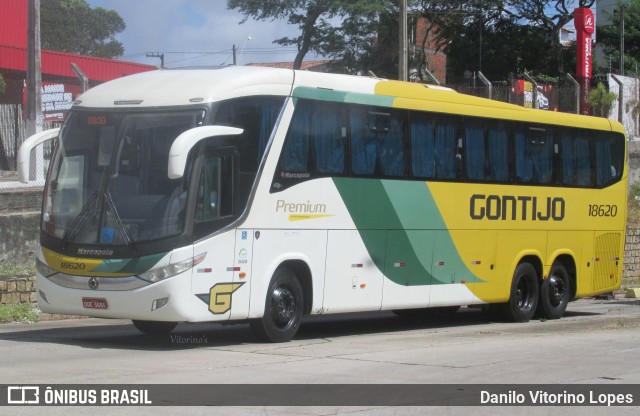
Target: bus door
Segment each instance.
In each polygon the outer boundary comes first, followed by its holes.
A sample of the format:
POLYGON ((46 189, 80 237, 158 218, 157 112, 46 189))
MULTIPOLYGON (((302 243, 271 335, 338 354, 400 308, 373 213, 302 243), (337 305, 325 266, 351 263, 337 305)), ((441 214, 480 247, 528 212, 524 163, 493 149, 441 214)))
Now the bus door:
POLYGON ((234 221, 239 214, 237 190, 237 153, 234 147, 208 149, 195 164, 195 171, 197 175, 196 198, 194 216, 194 237, 199 240, 195 245, 194 250, 196 256, 206 253, 202 262, 195 266, 192 284, 192 293, 205 303, 213 320, 225 320, 231 318, 246 318, 248 313, 249 297, 249 285, 245 285, 245 279, 250 275, 252 235, 248 230, 231 230, 219 232, 234 221))

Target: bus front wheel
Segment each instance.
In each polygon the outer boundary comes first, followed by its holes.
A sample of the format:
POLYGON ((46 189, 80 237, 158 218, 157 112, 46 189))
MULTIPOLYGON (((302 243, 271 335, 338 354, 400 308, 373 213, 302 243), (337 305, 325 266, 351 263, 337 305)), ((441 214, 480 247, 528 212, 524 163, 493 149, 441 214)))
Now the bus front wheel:
POLYGON ((541 315, 548 319, 559 319, 564 315, 569 301, 572 295, 572 289, 571 280, 568 273, 562 264, 555 263, 552 267, 548 278, 543 280, 540 289, 540 299, 538 309, 541 315))
POLYGON ((143 333, 150 335, 163 335, 167 334, 173 330, 177 326, 177 322, 151 321, 137 320, 133 320, 132 323, 137 329, 143 333))
POLYGON ((537 308, 539 293, 538 275, 535 268, 529 263, 522 263, 517 266, 513 277, 509 301, 501 306, 501 315, 505 320, 515 322, 527 322, 532 318, 537 308))
POLYGON ((299 282, 293 271, 285 267, 277 269, 268 288, 263 317, 250 321, 250 326, 257 336, 263 340, 271 342, 286 342, 291 340, 299 329, 303 312, 303 292, 299 282))

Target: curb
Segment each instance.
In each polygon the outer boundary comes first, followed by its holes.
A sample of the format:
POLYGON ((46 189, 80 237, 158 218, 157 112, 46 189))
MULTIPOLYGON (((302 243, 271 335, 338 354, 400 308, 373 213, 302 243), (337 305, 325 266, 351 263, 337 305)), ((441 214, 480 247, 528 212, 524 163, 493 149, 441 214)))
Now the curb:
POLYGON ((626 298, 640 298, 640 288, 628 288, 627 290, 626 288, 625 294, 626 298))

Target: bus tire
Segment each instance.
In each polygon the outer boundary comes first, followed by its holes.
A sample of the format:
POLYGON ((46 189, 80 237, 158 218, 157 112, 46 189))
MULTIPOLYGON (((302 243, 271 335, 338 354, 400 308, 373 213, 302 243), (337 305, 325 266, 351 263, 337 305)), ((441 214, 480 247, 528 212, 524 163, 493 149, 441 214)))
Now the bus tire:
POLYGON ((564 315, 569 301, 572 296, 572 287, 571 280, 568 273, 563 265, 559 263, 554 263, 549 274, 548 278, 543 280, 540 289, 540 299, 538 307, 538 311, 540 315, 548 319, 559 319, 564 315))
POLYGON ((258 319, 251 320, 250 325, 253 331, 260 339, 271 342, 286 342, 291 340, 295 335, 300 327, 304 304, 303 293, 301 286, 293 271, 285 267, 281 267, 275 272, 268 289, 263 317, 258 319))
POLYGON ((177 322, 153 321, 136 320, 132 320, 133 325, 141 332, 145 334, 152 335, 163 335, 167 334, 173 330, 177 326, 177 322))
POLYGON ((535 268, 529 263, 525 262, 519 264, 515 270, 512 282, 509 301, 501 305, 501 314, 504 320, 514 322, 526 322, 530 320, 536 312, 539 296, 539 292, 538 275, 535 268))

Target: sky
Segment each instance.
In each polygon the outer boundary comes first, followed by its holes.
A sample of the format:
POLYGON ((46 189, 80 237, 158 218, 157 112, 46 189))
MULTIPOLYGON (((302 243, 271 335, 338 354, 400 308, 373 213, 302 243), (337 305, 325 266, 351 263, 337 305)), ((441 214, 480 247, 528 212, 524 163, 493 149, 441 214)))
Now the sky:
MULTIPOLYGON (((240 24, 244 16, 237 11, 227 9, 225 0, 87 0, 91 7, 101 7, 114 10, 124 19, 127 28, 116 37, 123 43, 125 50, 122 60, 151 64, 158 66, 161 59, 146 57, 146 53, 165 53, 165 67, 206 66, 232 64, 232 47, 235 43, 237 50, 237 64, 242 65, 255 62, 293 62, 296 52, 295 46, 285 47, 271 43, 278 38, 297 35, 297 27, 286 24, 286 21, 264 22, 249 20, 245 24, 240 24)), ((314 59, 312 55, 307 55, 306 60, 314 59)))

